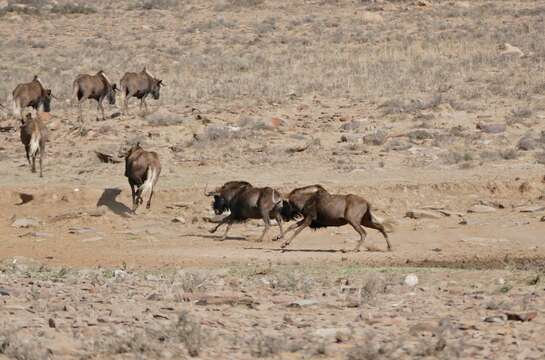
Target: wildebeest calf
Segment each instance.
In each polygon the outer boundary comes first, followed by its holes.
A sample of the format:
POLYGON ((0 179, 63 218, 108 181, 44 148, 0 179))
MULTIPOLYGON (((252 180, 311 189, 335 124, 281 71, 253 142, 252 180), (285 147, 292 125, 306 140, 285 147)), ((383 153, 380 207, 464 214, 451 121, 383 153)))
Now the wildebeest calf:
POLYGON ((146 207, 148 209, 150 208, 155 184, 157 183, 161 170, 161 165, 159 160, 158 153, 145 151, 138 142, 137 144, 130 148, 126 155, 125 162, 125 175, 128 179, 129 184, 131 188, 133 205, 133 212, 135 212, 139 205, 143 203, 143 196, 149 192, 149 198, 146 207))
POLYGON ((227 224, 226 230, 221 240, 226 238, 232 224, 236 222, 242 222, 251 219, 263 219, 265 226, 264 230, 258 241, 262 241, 270 227, 270 219, 273 218, 277 221, 280 229, 280 238, 283 238, 282 217, 280 213, 283 201, 280 193, 270 187, 256 188, 245 182, 237 182, 225 183, 218 191, 206 195, 215 197, 212 205, 215 213, 219 215, 228 210, 230 211, 230 215, 225 218, 214 228, 209 231, 215 233, 220 226, 227 224))
MULTIPOLYGON (((309 227, 315 229, 324 227, 341 226, 349 224, 359 233, 360 239, 353 251, 358 251, 366 238, 366 232, 363 227, 373 228, 381 232, 385 239, 389 251, 391 247, 387 234, 382 224, 375 218, 371 212, 371 206, 366 200, 356 195, 351 194, 345 195, 329 194, 327 191, 318 189, 313 195, 308 198, 301 212, 303 219, 288 228, 286 232, 296 230, 292 237, 280 246, 285 249, 290 243, 304 228, 309 227)), ((290 208, 284 210, 284 217, 293 216, 297 204, 290 202, 290 208)))
POLYGON ((31 82, 17 85, 12 93, 13 99, 13 112, 15 116, 19 116, 24 121, 23 113, 23 109, 27 107, 31 107, 37 111, 41 108, 46 112, 50 111, 51 100, 53 96, 51 89, 46 89, 37 75, 36 74, 31 82))
POLYGON ((20 129, 20 135, 21 141, 25 147, 26 157, 31 167, 31 172, 36 172, 36 165, 35 167, 36 156, 39 155, 40 177, 43 177, 42 168, 43 156, 45 151, 45 147, 47 136, 47 130, 43 122, 38 117, 33 119, 30 113, 28 113, 25 120, 22 123, 20 129))

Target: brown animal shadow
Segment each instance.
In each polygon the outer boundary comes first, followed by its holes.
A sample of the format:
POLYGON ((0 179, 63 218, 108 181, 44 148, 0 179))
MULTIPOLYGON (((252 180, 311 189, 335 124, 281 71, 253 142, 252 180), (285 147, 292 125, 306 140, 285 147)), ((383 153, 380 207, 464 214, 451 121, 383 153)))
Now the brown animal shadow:
POLYGON ((98 207, 104 205, 117 215, 124 217, 130 217, 129 213, 132 214, 132 210, 124 204, 116 200, 117 196, 122 192, 119 188, 108 188, 104 190, 101 196, 98 200, 96 206, 98 207))

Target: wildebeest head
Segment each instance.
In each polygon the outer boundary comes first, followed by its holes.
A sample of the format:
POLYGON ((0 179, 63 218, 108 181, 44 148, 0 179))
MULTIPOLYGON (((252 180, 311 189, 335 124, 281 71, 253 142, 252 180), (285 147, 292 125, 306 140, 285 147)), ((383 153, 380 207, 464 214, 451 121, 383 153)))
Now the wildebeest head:
POLYGON ((163 81, 159 79, 153 79, 151 83, 151 91, 152 97, 156 100, 158 100, 160 97, 160 88, 164 86, 163 81))
POLYGON ((125 153, 125 157, 126 159, 130 157, 132 154, 138 150, 141 150, 142 148, 140 144, 140 142, 137 142, 131 146, 125 153))
POLYGON ((212 207, 216 215, 220 215, 229 210, 228 202, 226 200, 221 194, 214 194, 214 199, 212 203, 212 207))
POLYGON ((114 105, 116 102, 116 93, 118 90, 117 86, 114 82, 108 90, 108 94, 107 95, 110 105, 114 105))
POLYGON ((51 89, 44 89, 44 94, 42 102, 44 112, 50 112, 51 110, 51 101, 53 97, 51 89))
POLYGON ((289 221, 294 220, 301 217, 302 215, 300 210, 291 203, 289 201, 283 200, 282 205, 280 209, 280 214, 283 220, 285 221, 289 221))

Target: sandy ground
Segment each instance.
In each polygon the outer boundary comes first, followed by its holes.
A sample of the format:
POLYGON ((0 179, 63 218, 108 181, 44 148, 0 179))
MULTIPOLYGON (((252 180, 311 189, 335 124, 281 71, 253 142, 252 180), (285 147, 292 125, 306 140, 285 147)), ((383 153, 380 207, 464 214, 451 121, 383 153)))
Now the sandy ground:
POLYGON ((59 97, 45 122, 49 132, 43 178, 30 172, 19 137, 19 122, 7 111, 0 112, 0 357, 21 359, 178 358, 197 355, 203 358, 319 358, 360 359, 393 358, 538 359, 543 357, 543 282, 545 218, 545 91, 542 67, 543 3, 493 3, 408 1, 402 2, 310 2, 306 5, 263 1, 176 2, 163 0, 156 5, 97 2, 94 10, 54 10, 48 2, 38 15, 22 8, 0 13, 1 103, 9 105, 9 91, 32 71, 38 73, 59 97), (333 193, 355 193, 368 199, 377 215, 385 219, 393 248, 390 252, 380 234, 369 229, 366 244, 375 251, 344 252, 354 247, 359 236, 350 227, 304 230, 285 252, 280 252, 275 224, 264 242, 256 241, 263 229, 261 220, 234 225, 227 241, 209 233, 214 215, 204 191, 230 180, 246 180, 257 186, 271 186, 286 194, 295 187, 319 183, 333 193), (102 66, 114 80, 144 63, 167 81, 159 102, 149 100, 150 112, 144 115, 133 100, 130 115, 119 115, 119 104, 106 107, 108 120, 95 121, 95 104, 86 104, 84 125, 78 124, 68 85, 77 72, 93 72, 102 66), (133 215, 122 154, 135 141, 159 154, 163 169, 150 210, 141 208, 133 215), (507 41, 521 47, 524 53, 504 54, 507 41), (417 274, 418 285, 406 285, 406 275, 417 274), (109 155, 114 163, 101 163, 95 152, 109 155), (12 29, 25 21, 29 26, 16 33, 12 29), (36 31, 47 35, 42 43, 35 40, 36 31), (139 50, 152 47, 155 57, 139 50), (135 55, 128 70, 125 57, 135 55))

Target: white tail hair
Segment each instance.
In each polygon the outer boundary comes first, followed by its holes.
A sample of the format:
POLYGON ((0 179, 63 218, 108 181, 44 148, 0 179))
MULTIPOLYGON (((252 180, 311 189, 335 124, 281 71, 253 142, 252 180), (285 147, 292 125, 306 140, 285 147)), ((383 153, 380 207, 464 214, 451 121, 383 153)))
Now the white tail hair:
POLYGON ((384 219, 375 215, 376 214, 371 213, 371 218, 372 222, 376 223, 381 225, 384 224, 384 219))
POLYGON ((148 174, 147 178, 143 184, 139 187, 138 192, 140 193, 140 197, 143 198, 152 191, 154 186, 157 181, 157 177, 158 173, 156 168, 150 166, 148 169, 148 174))
POLYGON ((16 99, 12 99, 12 107, 13 115, 15 116, 19 116, 21 111, 21 108, 17 100, 16 99))
POLYGON ((36 75, 35 79, 40 85, 44 90, 45 88, 45 87, 43 83, 39 77, 37 76, 36 75))
POLYGON ((108 84, 112 84, 108 77, 106 75, 102 70, 100 73, 104 79, 105 79, 108 84))
POLYGON ((40 149, 40 145, 41 135, 40 131, 33 131, 31 136, 30 145, 30 149, 29 154, 31 157, 35 157, 40 149))

